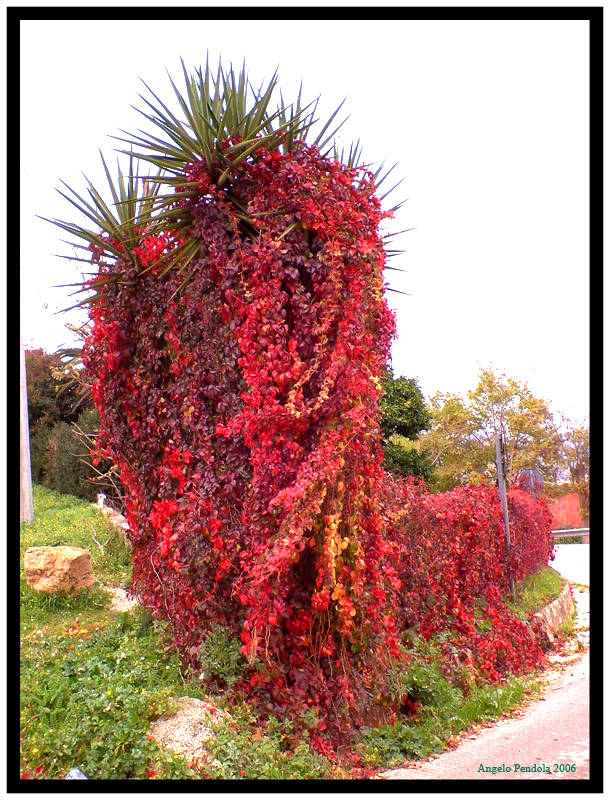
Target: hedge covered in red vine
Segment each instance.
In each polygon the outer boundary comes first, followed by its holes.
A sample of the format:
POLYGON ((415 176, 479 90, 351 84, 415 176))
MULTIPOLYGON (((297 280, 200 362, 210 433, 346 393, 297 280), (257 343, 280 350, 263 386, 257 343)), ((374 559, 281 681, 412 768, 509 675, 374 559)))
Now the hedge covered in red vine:
POLYGON ((402 584, 400 616, 403 628, 413 628, 426 637, 435 632, 450 631, 455 634, 454 645, 471 652, 477 671, 494 681, 509 672, 516 674, 536 667, 543 655, 536 634, 505 605, 510 575, 518 581, 544 567, 553 556, 553 538, 551 532, 551 517, 545 502, 517 489, 508 490, 511 548, 509 556, 506 551, 504 521, 497 489, 489 486, 470 486, 439 494, 429 494, 422 485, 410 480, 394 485, 392 502, 394 526, 399 542, 399 576, 402 584))

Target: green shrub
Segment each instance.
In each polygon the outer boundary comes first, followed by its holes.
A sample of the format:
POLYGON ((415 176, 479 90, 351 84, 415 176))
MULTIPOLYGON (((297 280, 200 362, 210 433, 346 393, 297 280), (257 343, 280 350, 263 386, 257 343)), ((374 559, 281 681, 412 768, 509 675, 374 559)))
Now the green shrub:
MULTIPOLYGON (((92 464, 88 448, 76 434, 72 426, 60 420, 51 427, 41 425, 31 438, 31 460, 33 481, 60 492, 94 501, 101 488, 91 480, 96 474, 92 464)), ((95 408, 88 408, 81 413, 76 422, 79 428, 88 434, 96 434, 99 429, 99 414, 95 408)), ((101 472, 108 471, 112 465, 107 461, 99 464, 96 468, 101 472)))
POLYGON ((49 452, 51 428, 47 426, 42 426, 31 436, 30 447, 30 454, 32 477, 33 482, 48 486, 48 481, 47 474, 49 458, 49 452))
POLYGON ((295 738, 293 726, 288 720, 280 722, 272 716, 262 727, 258 725, 253 729, 254 720, 248 707, 231 709, 231 720, 223 723, 215 729, 214 738, 210 740, 209 751, 214 757, 207 771, 210 778, 239 779, 321 779, 329 776, 330 766, 328 760, 311 748, 307 732, 295 738))
POLYGON ((205 636, 200 646, 198 655, 204 680, 208 682, 213 681, 221 688, 231 689, 234 684, 239 678, 246 664, 244 657, 241 651, 239 639, 228 630, 220 626, 215 626, 209 634, 205 636))
POLYGON ((459 691, 449 684, 441 669, 443 662, 440 652, 432 643, 415 634, 411 635, 406 634, 404 639, 410 642, 404 649, 410 656, 409 669, 404 669, 404 664, 396 660, 391 660, 384 676, 384 686, 377 688, 389 697, 393 705, 400 704, 404 697, 408 696, 411 701, 426 705, 439 705, 457 702, 459 691))
POLYGON ((382 446, 384 453, 384 468, 400 477, 412 475, 422 478, 427 482, 431 480, 434 473, 434 468, 424 455, 419 452, 415 443, 399 435, 394 435, 389 439, 383 441, 382 446))
POLYGON ((83 497, 80 478, 83 472, 83 465, 79 461, 77 455, 77 442, 70 426, 64 422, 59 422, 52 429, 50 439, 50 451, 54 460, 50 468, 54 477, 54 488, 61 493, 83 497))

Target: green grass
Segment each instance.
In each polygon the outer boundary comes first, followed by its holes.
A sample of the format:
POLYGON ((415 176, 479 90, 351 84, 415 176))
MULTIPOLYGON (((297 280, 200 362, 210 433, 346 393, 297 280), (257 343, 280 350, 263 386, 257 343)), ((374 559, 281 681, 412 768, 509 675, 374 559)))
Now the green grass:
POLYGON ((181 760, 168 758, 147 736, 151 721, 171 708, 171 699, 183 690, 177 658, 165 652, 148 620, 140 614, 121 615, 113 618, 81 614, 62 632, 59 624, 34 630, 22 644, 21 675, 22 770, 33 772, 43 767, 42 778, 60 778, 73 767, 79 767, 89 778, 121 779, 147 777, 150 767, 161 777, 190 777, 194 775, 181 760))
POLYGON ((131 565, 130 553, 121 532, 110 525, 102 513, 85 500, 34 486, 34 522, 21 525, 21 616, 21 701, 20 706, 22 758, 21 771, 33 777, 60 778, 73 767, 78 767, 90 778, 116 779, 146 777, 150 768, 161 777, 193 777, 182 760, 169 757, 147 738, 151 720, 170 708, 172 697, 185 692, 177 658, 167 653, 147 611, 120 615, 108 609, 109 595, 97 584, 77 595, 37 593, 27 586, 23 570, 23 554, 28 547, 44 545, 72 545, 90 550, 94 574, 101 581, 121 585, 129 584, 131 565))
POLYGON ((207 769, 208 777, 215 779, 229 778, 260 779, 320 779, 332 777, 332 768, 328 760, 310 747, 307 733, 296 736, 291 722, 287 720, 281 722, 272 717, 262 725, 248 706, 244 705, 231 707, 231 721, 223 722, 215 731, 214 739, 210 741, 209 752, 214 757, 207 769))
MULTIPOLYGON (((120 615, 108 609, 109 595, 98 584, 76 595, 36 593, 26 585, 22 556, 28 547, 43 545, 69 545, 87 548, 91 552, 94 575, 103 582, 128 586, 131 567, 130 554, 122 536, 92 504, 77 498, 34 486, 34 522, 21 525, 21 599, 21 773, 29 778, 58 779, 75 766, 91 779, 201 778, 181 758, 161 749, 148 736, 152 720, 173 709, 178 696, 206 698, 196 675, 185 674, 177 656, 165 648, 164 625, 153 621, 149 613, 142 609, 120 615), (91 527, 103 550, 93 541, 91 527)), ((330 764, 310 748, 306 736, 291 738, 289 724, 271 721, 262 737, 259 723, 246 706, 230 704, 231 723, 222 724, 211 746, 212 758, 208 778, 317 778, 329 775, 330 764)), ((239 674, 241 654, 231 637, 221 629, 205 640, 202 652, 204 667, 225 691, 210 699, 218 705, 229 705, 228 690, 239 674)))
MULTIPOLYGON (((259 720, 251 707, 235 698, 230 690, 245 668, 237 639, 220 627, 209 633, 200 650, 203 674, 215 695, 205 694, 198 674, 187 673, 165 643, 164 626, 142 609, 120 615, 109 609, 109 596, 99 584, 76 595, 43 595, 28 588, 23 571, 23 554, 28 546, 69 544, 90 550, 95 576, 105 583, 128 585, 130 576, 130 555, 121 535, 91 503, 36 486, 34 490, 34 522, 21 526, 21 774, 44 779, 60 778, 76 766, 92 779, 203 778, 296 779, 350 777, 351 763, 331 763, 310 747, 308 729, 296 731, 289 720, 259 720), (171 713, 177 696, 203 697, 229 712, 230 720, 220 722, 209 745, 211 759, 206 773, 195 774, 181 758, 161 749, 148 738, 151 722, 163 713, 171 713)), ((442 656, 436 644, 415 636, 410 646, 411 668, 386 675, 386 690, 391 694, 407 692, 421 704, 414 715, 388 725, 362 730, 352 748, 370 768, 385 768, 442 750, 452 738, 476 724, 500 717, 537 690, 534 678, 512 678, 497 686, 479 685, 466 673, 453 685, 444 678, 442 656)), ((520 600, 545 594, 548 579, 538 575, 520 591, 520 600)))
POLYGON ((369 766, 380 769, 397 766, 408 760, 421 759, 442 751, 454 738, 476 725, 497 719, 519 707, 523 702, 538 693, 539 687, 534 676, 519 677, 511 676, 503 683, 495 685, 484 684, 478 685, 471 681, 464 681, 457 685, 450 684, 442 674, 443 656, 432 640, 427 643, 417 636, 413 642, 412 663, 409 672, 403 675, 404 687, 420 705, 413 717, 405 717, 390 725, 384 725, 364 731, 357 749, 369 766))
POLYGON ((516 586, 516 603, 506 602, 509 606, 522 615, 535 613, 559 596, 566 582, 564 578, 549 566, 543 568, 533 575, 529 576, 516 586))
POLYGON ((124 540, 122 532, 110 524, 104 515, 90 502, 36 485, 33 488, 34 510, 34 520, 30 523, 21 525, 20 554, 22 559, 25 551, 28 547, 67 545, 84 548, 90 550, 94 574, 100 581, 112 584, 129 585, 131 566, 130 551, 124 540))

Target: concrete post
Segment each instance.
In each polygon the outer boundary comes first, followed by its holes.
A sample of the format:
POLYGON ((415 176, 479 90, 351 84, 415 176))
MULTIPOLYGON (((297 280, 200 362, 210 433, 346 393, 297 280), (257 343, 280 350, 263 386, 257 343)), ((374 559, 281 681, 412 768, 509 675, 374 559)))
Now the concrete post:
POLYGON ((31 522, 34 516, 33 509, 31 471, 29 437, 29 432, 25 354, 22 342, 20 342, 20 466, 20 522, 31 522))

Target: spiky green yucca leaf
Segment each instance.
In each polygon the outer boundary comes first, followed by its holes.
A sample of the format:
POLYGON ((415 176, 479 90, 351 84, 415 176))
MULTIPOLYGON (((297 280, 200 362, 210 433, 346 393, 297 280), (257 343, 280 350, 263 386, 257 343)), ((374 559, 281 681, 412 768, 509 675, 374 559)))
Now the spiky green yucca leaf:
MULTIPOLYGON (((275 148, 287 153, 305 141, 318 121, 315 117, 318 99, 307 105, 301 103, 301 86, 295 104, 286 105, 280 91, 280 106, 273 112, 269 106, 278 80, 275 73, 267 84, 255 89, 248 79, 244 65, 237 76, 231 66, 227 72, 219 65, 215 77, 211 74, 208 63, 189 74, 181 59, 184 87, 181 91, 167 73, 177 104, 175 112, 142 80, 149 96, 139 95, 146 107, 135 109, 146 119, 150 129, 113 137, 129 146, 129 150, 118 150, 129 157, 129 170, 125 174, 119 169, 115 184, 102 155, 102 161, 112 200, 108 204, 88 180, 88 199, 64 184, 69 193, 59 192, 94 224, 93 230, 61 220, 49 220, 77 238, 102 249, 110 264, 117 257, 127 258, 139 273, 151 268, 141 269, 134 251, 143 234, 179 233, 185 241, 165 255, 158 274, 163 275, 170 269, 186 270, 200 250, 188 235, 193 222, 188 203, 177 202, 200 194, 199 182, 188 179, 188 165, 203 165, 214 182, 234 204, 242 224, 255 235, 258 230, 256 221, 231 193, 232 174, 242 162, 255 156, 260 148, 275 148), (138 176, 138 162, 156 166, 156 175, 138 176), (167 192, 160 192, 161 184, 169 187, 167 192)), ((322 151, 333 138, 345 120, 328 133, 341 107, 341 103, 319 130, 313 143, 322 151)), ((348 166, 358 166, 361 158, 360 142, 351 145, 346 162, 348 166)), ((335 154, 333 158, 343 160, 334 144, 323 155, 335 154)), ((101 276, 94 289, 115 278, 101 276)), ((99 298, 97 293, 77 305, 81 305, 99 298)), ((294 226, 288 225, 283 235, 287 235, 294 226)), ((378 182, 385 180, 391 169, 378 182)))
MULTIPOLYGON (((91 202, 86 201, 81 195, 62 181, 73 198, 58 189, 60 194, 96 225, 95 230, 89 230, 77 224, 43 218, 82 240, 101 249, 106 259, 122 257, 129 259, 137 269, 138 265, 133 249, 141 237, 141 232, 152 227, 155 201, 159 190, 159 183, 153 178, 140 179, 138 172, 138 165, 131 153, 129 157, 129 170, 125 175, 118 164, 116 184, 111 175, 101 151, 100 156, 113 202, 109 205, 86 177, 91 202)), ((78 287, 74 294, 98 289, 106 283, 118 280, 113 274, 100 277, 84 288, 81 282, 70 285, 78 287)), ((101 295, 97 292, 64 311, 97 301, 101 295)), ((91 263, 91 257, 87 259, 73 256, 58 256, 71 260, 91 263)), ((72 242, 66 242, 72 246, 89 252, 89 248, 72 242)))
POLYGON ((133 245, 139 238, 139 231, 152 225, 155 200, 160 185, 156 179, 146 178, 141 189, 137 163, 134 170, 134 156, 130 154, 128 175, 124 175, 119 164, 116 186, 100 151, 100 155, 113 201, 110 207, 87 178, 89 194, 92 202, 88 202, 77 192, 62 181, 64 185, 76 200, 59 190, 58 192, 96 225, 96 231, 89 231, 78 225, 55 219, 47 220, 83 239, 99 246, 116 256, 122 252, 117 246, 103 239, 103 234, 113 238, 130 256, 133 245))

